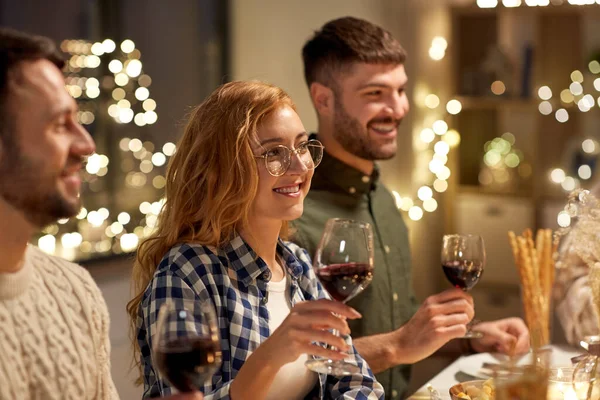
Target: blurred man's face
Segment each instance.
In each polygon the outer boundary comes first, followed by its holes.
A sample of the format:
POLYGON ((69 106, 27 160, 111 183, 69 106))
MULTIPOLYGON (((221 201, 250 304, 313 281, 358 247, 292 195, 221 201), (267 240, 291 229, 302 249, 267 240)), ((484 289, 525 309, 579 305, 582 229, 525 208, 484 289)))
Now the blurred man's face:
POLYGON ((7 99, 7 116, 10 121, 8 131, 4 134, 10 136, 0 141, 0 200, 20 211, 34 226, 42 227, 59 219, 76 215, 81 207, 79 196, 81 182, 79 174, 84 157, 95 151, 95 145, 88 133, 76 120, 77 105, 65 89, 63 75, 57 67, 47 60, 39 60, 34 62, 24 62, 19 66, 20 72, 16 74, 9 84, 9 95, 7 99))
POLYGON ((335 95, 335 105, 333 125, 334 138, 340 143, 345 150, 354 155, 367 160, 382 160, 391 158, 396 154, 398 127, 400 123, 409 110, 409 104, 405 89, 407 78, 403 65, 387 64, 376 64, 356 63, 346 72, 340 73, 336 80, 338 85, 335 95))

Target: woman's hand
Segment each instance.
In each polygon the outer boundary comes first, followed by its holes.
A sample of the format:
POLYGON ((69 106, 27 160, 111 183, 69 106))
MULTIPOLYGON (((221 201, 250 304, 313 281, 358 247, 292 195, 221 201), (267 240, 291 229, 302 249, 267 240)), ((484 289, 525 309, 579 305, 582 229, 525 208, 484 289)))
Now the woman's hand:
POLYGON ((290 314, 262 345, 257 349, 268 353, 268 357, 275 365, 282 366, 295 360, 302 354, 314 355, 334 360, 342 360, 347 356, 346 352, 349 348, 343 338, 334 335, 328 330, 333 329, 337 330, 343 335, 347 335, 351 332, 345 319, 356 319, 362 317, 357 311, 342 303, 324 299, 299 303, 291 309, 290 314), (320 346, 314 342, 324 343, 335 347, 339 350, 334 350, 320 346))

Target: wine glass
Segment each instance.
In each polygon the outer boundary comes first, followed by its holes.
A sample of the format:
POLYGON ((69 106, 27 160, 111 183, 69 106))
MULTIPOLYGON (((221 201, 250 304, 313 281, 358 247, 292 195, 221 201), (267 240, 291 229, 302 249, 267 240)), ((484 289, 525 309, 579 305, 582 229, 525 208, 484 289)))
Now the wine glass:
MULTIPOLYGON (((465 234, 452 234, 443 236, 443 242, 441 256, 442 267, 446 277, 452 285, 464 291, 468 291, 479 281, 484 269, 486 258, 484 242, 481 236, 465 234)), ((467 331, 463 338, 479 338, 483 336, 482 332, 471 331, 471 326, 477 323, 472 320, 467 327, 467 331)))
MULTIPOLYGON (((327 221, 326 225, 316 252, 313 267, 316 275, 323 286, 334 300, 346 303, 362 291, 372 280, 374 263, 373 234, 370 224, 353 220, 333 218, 327 221)), ((360 369, 355 365, 342 360, 341 361, 318 358, 306 361, 306 366, 312 371, 338 376, 359 373, 360 369)), ((335 336, 340 334, 334 330, 335 336)))
POLYGON ((205 382, 221 367, 222 357, 219 333, 216 316, 213 306, 207 301, 179 299, 168 301, 162 305, 158 313, 156 337, 153 344, 153 352, 155 363, 160 373, 180 392, 189 392, 202 389, 205 382))

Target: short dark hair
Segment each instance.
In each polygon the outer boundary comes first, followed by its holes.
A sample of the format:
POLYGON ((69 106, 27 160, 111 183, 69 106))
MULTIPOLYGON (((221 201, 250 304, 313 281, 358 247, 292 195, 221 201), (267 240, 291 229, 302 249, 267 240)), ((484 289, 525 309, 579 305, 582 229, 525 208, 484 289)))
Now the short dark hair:
POLYGON ((9 95, 9 86, 10 80, 14 78, 14 74, 18 71, 19 64, 23 62, 45 59, 51 62, 61 70, 64 66, 65 62, 62 54, 51 39, 18 31, 10 28, 0 27, 0 140, 6 136, 6 132, 8 120, 6 115, 7 109, 7 99, 9 95))
POLYGON ((357 62, 376 64, 403 64, 406 58, 405 51, 398 41, 386 30, 365 20, 353 17, 344 17, 327 22, 320 30, 315 32, 313 37, 305 43, 302 51, 305 79, 309 87, 314 82, 318 82, 328 86, 334 85, 334 74, 350 64, 357 62))

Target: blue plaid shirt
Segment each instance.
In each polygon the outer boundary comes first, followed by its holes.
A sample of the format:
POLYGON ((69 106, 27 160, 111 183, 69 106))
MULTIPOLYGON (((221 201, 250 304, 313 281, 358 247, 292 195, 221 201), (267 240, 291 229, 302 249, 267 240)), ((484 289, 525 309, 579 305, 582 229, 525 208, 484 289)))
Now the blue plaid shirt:
MULTIPOLYGON (((158 311, 163 303, 180 299, 210 299, 214 306, 219 324, 223 362, 221 367, 205 385, 203 391, 206 400, 229 399, 230 386, 244 363, 258 346, 269 337, 267 301, 267 286, 271 273, 266 264, 238 235, 220 249, 194 244, 183 244, 174 246, 161 261, 143 296, 137 320, 137 339, 140 347, 144 378, 144 398, 171 394, 173 390, 167 381, 162 379, 154 368, 152 360, 152 340, 155 334, 158 311)), ((384 399, 383 388, 375 379, 368 365, 353 347, 347 360, 359 366, 362 373, 340 378, 319 374, 319 383, 305 399, 384 399)), ((305 250, 291 243, 279 240, 276 251, 285 264, 292 281, 290 298, 293 306, 299 302, 328 297, 313 272, 310 259, 305 250)))

